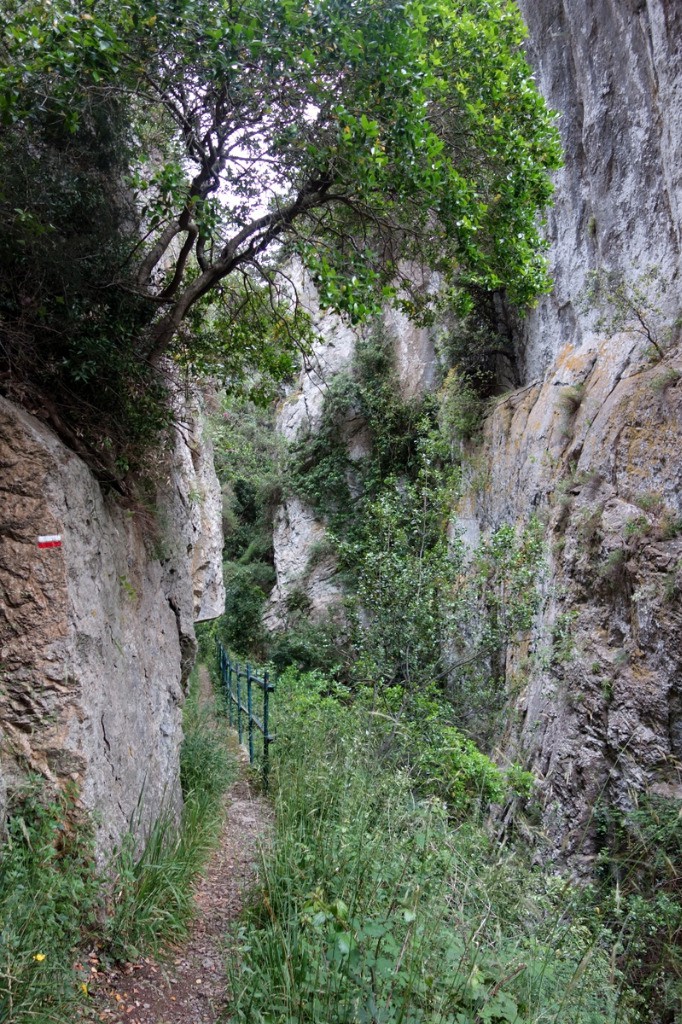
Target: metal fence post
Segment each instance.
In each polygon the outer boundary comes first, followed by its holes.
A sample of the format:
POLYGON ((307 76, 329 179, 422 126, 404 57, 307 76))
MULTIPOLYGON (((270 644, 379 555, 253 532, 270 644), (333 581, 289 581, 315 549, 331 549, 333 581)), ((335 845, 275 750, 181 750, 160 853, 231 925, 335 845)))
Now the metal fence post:
POLYGON ((219 641, 217 641, 218 645, 219 664, 219 668, 221 691, 223 696, 223 700, 225 703, 228 687, 228 677, 226 657, 224 649, 219 641))
POLYGON ((230 726, 232 726, 233 719, 232 710, 232 668, 231 661, 227 657, 226 664, 226 672, 225 695, 227 707, 228 721, 230 726))
POLYGON ((269 746, 270 742, 269 729, 269 693, 270 689, 269 678, 269 674, 266 670, 263 677, 264 686, 263 687, 263 770, 262 774, 263 782, 263 789, 266 794, 268 790, 269 770, 269 746))
POLYGON ((242 728, 242 718, 241 695, 241 675, 239 663, 236 663, 237 693, 237 714, 238 734, 238 738, 240 745, 242 742, 243 731, 242 728))
POLYGON ((249 754, 250 763, 254 762, 254 742, 253 729, 254 725, 252 713, 252 688, 251 669, 248 662, 246 667, 247 689, 248 730, 249 754))
POLYGON ((242 668, 238 662, 233 662, 220 641, 217 641, 219 672, 228 704, 229 726, 237 728, 239 743, 243 744, 245 727, 242 716, 246 714, 248 721, 248 746, 250 764, 255 762, 255 737, 254 728, 258 728, 263 737, 262 778, 264 791, 268 790, 269 772, 269 748, 275 737, 269 734, 269 694, 275 690, 275 686, 270 681, 269 673, 265 671, 261 680, 248 663, 242 668), (254 699, 253 690, 254 684, 263 689, 263 714, 262 722, 254 712, 254 699), (242 702, 242 679, 246 679, 246 707, 242 702), (236 675, 236 694, 233 688, 236 675))
POLYGON ((233 711, 232 688, 232 678, 233 670, 231 660, 227 659, 226 687, 226 691, 228 710, 228 717, 229 725, 233 726, 233 711))

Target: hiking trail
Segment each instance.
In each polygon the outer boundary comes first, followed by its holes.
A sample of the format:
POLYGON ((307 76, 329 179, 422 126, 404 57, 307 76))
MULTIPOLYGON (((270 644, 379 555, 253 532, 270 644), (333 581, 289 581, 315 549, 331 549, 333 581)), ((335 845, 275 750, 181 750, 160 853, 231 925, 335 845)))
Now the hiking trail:
MULTIPOLYGON (((259 849, 270 833, 272 815, 267 799, 253 792, 245 770, 249 758, 229 732, 229 744, 236 750, 240 768, 238 776, 225 795, 225 816, 220 839, 195 887, 196 913, 186 941, 166 948, 166 957, 147 957, 112 968, 101 968, 95 951, 90 957, 92 979, 89 987, 92 997, 89 1019, 114 1024, 213 1024, 224 1018, 228 989, 225 966, 228 928, 241 912, 248 891, 255 882, 259 849)), ((208 670, 203 665, 199 668, 201 702, 206 703, 213 698, 208 670)))

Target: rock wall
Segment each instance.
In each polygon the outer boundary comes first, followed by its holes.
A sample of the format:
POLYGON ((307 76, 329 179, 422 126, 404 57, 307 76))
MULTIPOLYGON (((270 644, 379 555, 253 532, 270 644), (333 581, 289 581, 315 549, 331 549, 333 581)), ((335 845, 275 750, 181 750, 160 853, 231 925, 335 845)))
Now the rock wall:
POLYGON ((182 738, 181 709, 185 684, 195 656, 194 620, 219 615, 224 605, 221 570, 222 547, 219 487, 195 409, 178 428, 175 447, 166 464, 160 468, 156 510, 128 504, 105 494, 86 466, 38 420, 0 398, 0 762, 1 796, 32 771, 55 785, 77 782, 83 804, 98 813, 98 849, 105 855, 135 818, 140 829, 164 806, 180 807, 178 750, 182 738), (40 549, 36 544, 40 535, 62 535, 61 547, 40 549))
POLYGON ((505 672, 508 684, 518 695, 509 708, 506 733, 501 744, 507 757, 522 761, 538 778, 536 793, 555 854, 590 860, 595 853, 594 814, 600 806, 630 807, 634 793, 646 788, 682 798, 679 769, 682 758, 682 652, 678 640, 682 623, 682 354, 677 348, 660 364, 641 359, 641 343, 623 335, 576 352, 567 346, 544 380, 503 397, 487 421, 481 452, 489 467, 486 479, 464 496, 460 513, 484 532, 504 522, 525 522, 532 511, 547 522, 547 566, 541 611, 532 635, 510 651, 505 672), (570 383, 581 377, 582 391, 570 383))
POLYGON ((548 565, 542 611, 532 638, 509 659, 507 679, 522 692, 510 713, 503 747, 508 755, 524 761, 536 773, 543 818, 558 856, 591 859, 595 852, 594 813, 601 803, 629 807, 635 791, 649 788, 681 797, 682 665, 678 640, 681 620, 682 438, 679 331, 670 331, 682 308, 680 222, 682 187, 682 7, 673 0, 519 0, 530 31, 529 52, 542 93, 559 113, 566 162, 556 181, 556 201, 547 228, 555 287, 525 322, 518 352, 525 386, 501 399, 485 425, 484 443, 476 455, 478 485, 466 494, 459 510, 461 526, 470 538, 507 522, 523 523, 534 510, 548 520, 548 565), (609 334, 596 309, 585 303, 585 287, 590 271, 601 267, 614 271, 628 287, 641 289, 640 310, 653 329, 672 341, 664 361, 655 363, 633 321, 627 333, 609 334), (480 464, 487 466, 487 481, 481 486, 480 464))
POLYGON ((280 506, 275 515, 273 538, 275 558, 276 582, 267 604, 263 621, 267 630, 280 631, 287 628, 288 614, 297 595, 302 596, 311 622, 318 623, 339 604, 343 594, 337 580, 337 566, 333 556, 324 552, 325 529, 308 506, 297 497, 291 497, 280 506), (315 558, 315 551, 322 551, 322 557, 315 558))
MULTIPOLYGON (((682 310, 682 4, 672 0, 518 0, 529 28, 528 51, 541 91, 559 114, 566 163, 556 177, 556 201, 546 227, 555 288, 517 329, 517 377, 522 385, 499 399, 486 420, 482 442, 465 453, 470 482, 455 513, 453 527, 470 545, 505 522, 523 525, 534 512, 547 523, 547 569, 541 582, 542 605, 534 630, 508 655, 509 712, 499 756, 521 761, 535 772, 542 818, 556 855, 590 862, 595 853, 594 812, 601 802, 627 808, 637 790, 648 789, 682 798, 682 652, 682 359, 676 322, 682 310), (609 270, 636 299, 645 324, 621 322, 587 299, 590 271, 609 270), (667 348, 664 360, 653 360, 643 335, 648 326, 667 348)), ((320 535, 308 509, 282 509, 276 527, 276 556, 282 581, 275 598, 282 603, 320 535)), ((433 385, 437 363, 428 337, 389 317, 405 394, 416 394, 433 385)), ((291 438, 300 426, 315 430, 320 414, 302 416, 306 384, 283 409, 282 430, 291 438)), ((352 360, 353 332, 348 332, 338 366, 328 357, 314 384, 320 395, 326 376, 352 360)))
POLYGON ((529 59, 536 70, 538 86, 552 108, 558 112, 565 157, 564 167, 556 176, 555 204, 548 217, 549 258, 555 285, 552 294, 542 301, 524 324, 521 359, 526 381, 542 375, 566 343, 576 346, 596 333, 597 312, 582 307, 589 272, 603 266, 622 274, 625 281, 636 281, 655 267, 668 291, 662 294, 660 284, 653 287, 651 301, 675 316, 680 308, 682 181, 682 7, 677 0, 521 0, 519 6, 529 29, 529 59))

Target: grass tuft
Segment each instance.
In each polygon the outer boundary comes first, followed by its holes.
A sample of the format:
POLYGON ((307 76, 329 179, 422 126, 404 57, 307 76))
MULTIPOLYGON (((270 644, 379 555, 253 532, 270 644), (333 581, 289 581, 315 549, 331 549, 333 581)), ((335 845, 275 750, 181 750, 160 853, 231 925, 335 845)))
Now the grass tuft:
POLYGON ((107 944, 112 955, 118 959, 130 958, 145 950, 154 950, 166 942, 180 940, 185 936, 193 911, 192 889, 194 884, 218 838, 223 818, 222 797, 235 775, 235 763, 226 746, 223 728, 218 727, 213 707, 200 707, 198 675, 195 669, 190 685, 190 693, 185 705, 183 721, 185 734, 181 752, 181 780, 184 803, 180 824, 172 811, 166 810, 155 820, 141 853, 133 829, 125 838, 112 863, 115 896, 107 923, 107 944))
POLYGON ((410 771, 381 758, 386 729, 367 710, 320 693, 319 680, 289 675, 278 686, 278 748, 273 783, 277 834, 262 867, 261 884, 239 930, 231 966, 232 1020, 251 1024, 361 1024, 478 1024, 484 1022, 519 1024, 598 1024, 633 1021, 635 1017, 617 1004, 620 977, 611 960, 598 917, 581 913, 581 900, 567 880, 532 869, 516 853, 501 850, 472 820, 455 824, 443 799, 416 795, 410 771))

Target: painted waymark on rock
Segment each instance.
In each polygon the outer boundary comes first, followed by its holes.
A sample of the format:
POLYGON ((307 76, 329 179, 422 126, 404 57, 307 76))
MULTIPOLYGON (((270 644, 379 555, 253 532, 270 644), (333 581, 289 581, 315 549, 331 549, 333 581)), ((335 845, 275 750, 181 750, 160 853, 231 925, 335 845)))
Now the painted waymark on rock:
POLYGON ((62 546, 62 534, 55 534, 53 535, 39 535, 37 539, 37 547, 40 549, 57 548, 62 546))

